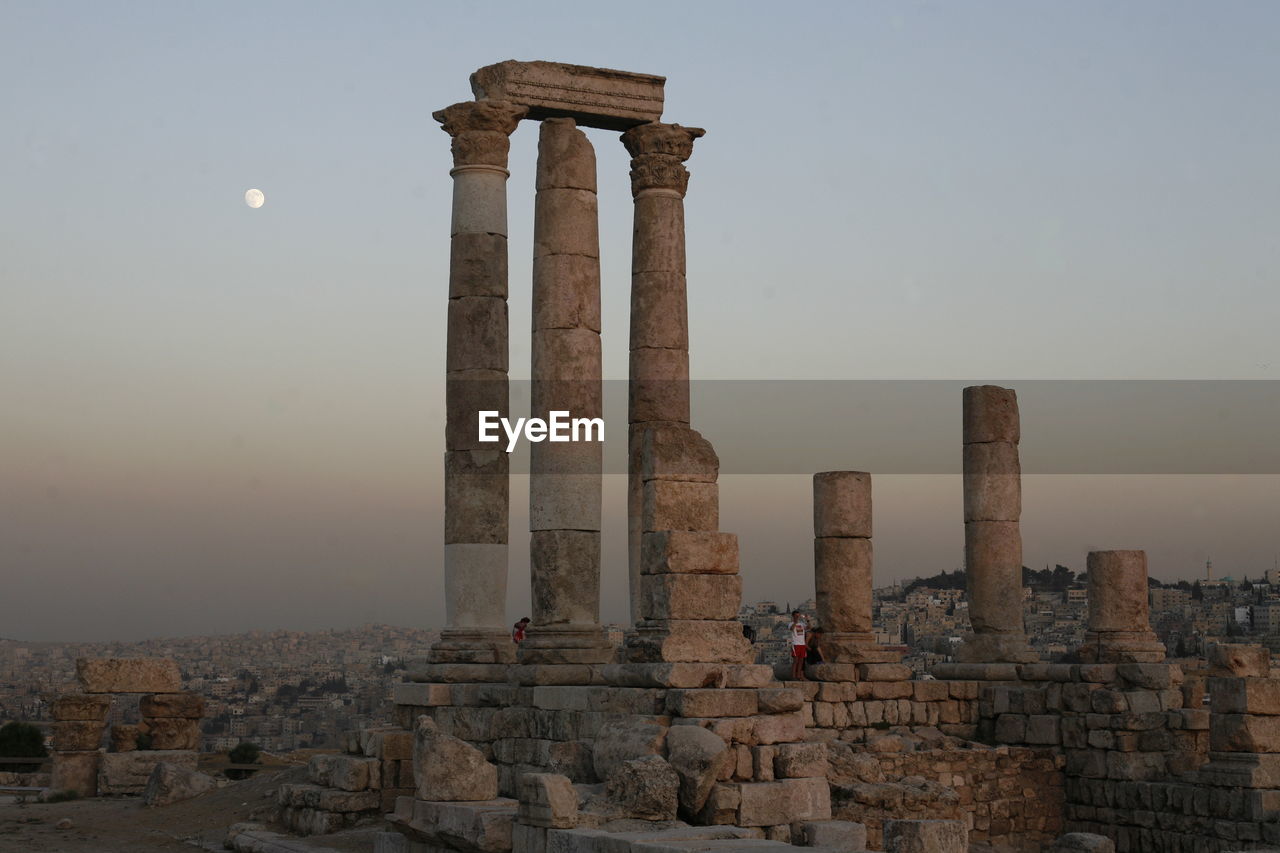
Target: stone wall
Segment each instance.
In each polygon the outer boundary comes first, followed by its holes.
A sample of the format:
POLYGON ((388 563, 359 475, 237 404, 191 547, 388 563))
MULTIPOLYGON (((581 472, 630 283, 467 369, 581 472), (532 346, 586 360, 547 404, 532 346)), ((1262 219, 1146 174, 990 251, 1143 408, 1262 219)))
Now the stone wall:
POLYGON ((897 680, 893 681, 830 682, 787 682, 787 686, 801 689, 807 698, 803 712, 810 739, 864 741, 869 734, 897 725, 936 727, 945 734, 972 739, 977 730, 979 683, 971 681, 897 680))

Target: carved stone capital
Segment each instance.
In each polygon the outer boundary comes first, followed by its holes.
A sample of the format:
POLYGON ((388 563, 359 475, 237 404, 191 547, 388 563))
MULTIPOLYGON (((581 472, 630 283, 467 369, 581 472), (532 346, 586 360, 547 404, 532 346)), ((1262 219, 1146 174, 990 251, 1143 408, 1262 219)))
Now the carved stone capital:
POLYGON ((631 165, 632 193, 637 196, 643 190, 662 189, 674 191, 683 196, 687 188, 689 173, 682 163, 691 156, 694 140, 704 135, 705 131, 699 128, 689 128, 674 124, 653 122, 634 127, 622 134, 622 142, 632 157, 631 165))
POLYGON ((506 168, 509 150, 509 137, 528 112, 529 108, 501 101, 471 101, 459 103, 433 113, 433 117, 442 124, 442 129, 453 137, 451 148, 455 167, 482 165, 506 168))

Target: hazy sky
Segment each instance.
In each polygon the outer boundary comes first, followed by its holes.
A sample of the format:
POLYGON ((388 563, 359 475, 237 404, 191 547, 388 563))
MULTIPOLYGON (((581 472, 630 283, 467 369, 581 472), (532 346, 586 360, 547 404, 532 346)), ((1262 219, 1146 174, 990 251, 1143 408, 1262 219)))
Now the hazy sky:
MULTIPOLYGON (((1279 379, 1280 114, 1275 111, 1280 5, 1265 2, 671 3, 32 3, 0 3, 0 637, 99 640, 279 627, 338 627, 371 620, 434 627, 442 621, 440 482, 450 154, 430 111, 470 97, 468 73, 504 58, 562 60, 667 75, 666 120, 707 128, 692 157, 688 212, 690 319, 694 376, 723 379, 1279 379), (250 186, 267 194, 259 211, 242 202, 250 186)), ((1081 565, 1089 547, 1147 547, 1157 577, 1192 576, 1210 556, 1221 573, 1258 575, 1280 552, 1280 476, 1146 477, 1029 476, 1023 513, 1027 563, 1081 565)), ((807 476, 727 476, 722 482, 722 528, 741 534, 747 599, 811 596, 810 488, 807 476)), ((877 477, 877 582, 956 567, 962 558, 959 477, 877 477)), ((625 378, 630 225, 627 155, 612 132, 591 131, 599 162, 606 376, 625 378)), ((510 185, 512 376, 527 376, 535 124, 525 123, 513 137, 510 185)), ((605 618, 624 614, 623 477, 606 478, 605 618)), ((526 482, 513 484, 511 618, 528 609, 526 482)), ((826 467, 859 467, 853 435, 826 467)))

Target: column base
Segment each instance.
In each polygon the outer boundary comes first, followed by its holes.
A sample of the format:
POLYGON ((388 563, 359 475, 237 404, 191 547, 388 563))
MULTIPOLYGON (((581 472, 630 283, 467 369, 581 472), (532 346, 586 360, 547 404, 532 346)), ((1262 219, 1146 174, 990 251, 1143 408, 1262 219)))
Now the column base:
POLYGON ((1039 656, 1028 646, 1025 634, 1019 633, 989 634, 975 634, 967 638, 956 652, 956 661, 963 663, 1030 663, 1039 661, 1039 656))
POLYGON ((508 668, 507 679, 509 683, 518 686, 561 686, 606 685, 607 681, 604 674, 607 664, 540 664, 518 663, 508 668))
POLYGON ((1166 650, 1152 631, 1141 631, 1087 632, 1084 641, 1079 650, 1081 661, 1091 663, 1157 663, 1165 660, 1166 650))
POLYGON ((441 633, 441 638, 430 649, 427 660, 431 663, 502 664, 515 662, 516 647, 507 631, 499 628, 444 628, 441 633))
POLYGON ((820 647, 825 663, 838 664, 883 663, 896 663, 901 661, 902 653, 877 645, 873 634, 862 632, 834 632, 823 637, 820 647))
POLYGON ((747 665, 753 662, 754 650, 742 632, 742 625, 736 620, 645 620, 637 623, 634 635, 630 636, 625 647, 625 659, 634 663, 695 663, 747 665))
POLYGON ((617 655, 616 649, 608 643, 599 625, 578 625, 566 624, 546 627, 530 628, 524 641, 518 646, 517 661, 523 665, 584 665, 613 663, 617 655))
POLYGON ((604 677, 610 685, 621 687, 710 688, 755 688, 776 685, 772 667, 762 664, 723 664, 684 662, 652 662, 648 663, 627 663, 615 664, 604 667, 604 677))
POLYGON ((1198 769, 1197 778, 1202 783, 1219 787, 1233 787, 1259 789, 1274 789, 1280 787, 1280 754, 1237 753, 1209 751, 1209 762, 1198 769))

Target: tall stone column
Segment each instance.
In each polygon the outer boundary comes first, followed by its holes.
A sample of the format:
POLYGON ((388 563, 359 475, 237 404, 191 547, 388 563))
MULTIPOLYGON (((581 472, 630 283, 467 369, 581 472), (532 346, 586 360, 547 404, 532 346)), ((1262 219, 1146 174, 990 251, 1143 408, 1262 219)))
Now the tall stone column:
MULTIPOLYGON (((532 365, 532 417, 547 419, 551 411, 566 411, 571 418, 601 418, 603 405, 600 324, 600 275, 595 153, 590 142, 572 118, 550 118, 541 124, 537 170, 534 233, 532 365)), ((588 664, 608 662, 612 653, 599 624, 602 443, 598 440, 531 443, 530 497, 532 625, 518 652, 521 664, 588 664)), ((559 682, 589 680, 592 672, 560 669, 554 674, 559 682)), ((537 671, 531 680, 546 683, 553 674, 537 671)))
POLYGON ((687 303, 685 257, 684 197, 690 175, 683 164, 692 154, 693 141, 705 134, 702 129, 651 121, 623 132, 621 139, 631 157, 631 177, 634 206, 631 306, 630 314, 628 520, 630 603, 633 624, 644 618, 640 585, 642 522, 644 482, 641 475, 642 436, 647 428, 690 425, 687 303))
POLYGON ((1140 550, 1091 551, 1087 558, 1088 596, 1088 619, 1086 636, 1080 652, 1082 659, 1092 662, 1161 662, 1165 656, 1165 648, 1158 640, 1149 623, 1147 562, 1145 552, 1140 550))
POLYGON ((453 196, 447 338, 445 492, 445 572, 446 626, 430 654, 432 663, 481 665, 465 667, 433 666, 431 676, 443 680, 501 680, 503 667, 483 667, 515 659, 505 612, 508 561, 509 459, 502 444, 479 442, 479 410, 508 411, 507 225, 506 190, 509 137, 528 108, 497 101, 458 103, 432 115, 453 138, 453 196))
POLYGON ((1011 389, 988 385, 966 387, 963 393, 963 480, 967 595, 973 635, 958 651, 957 658, 965 662, 1029 662, 1038 658, 1027 646, 1022 611, 1022 544, 1019 525, 1021 506, 1020 465, 1018 451, 1020 428, 1016 393, 1011 389))
POLYGON ((824 630, 822 645, 824 664, 810 667, 812 677, 822 680, 857 680, 857 663, 899 662, 900 654, 876 646, 872 623, 873 556, 872 545, 872 476, 867 472, 836 471, 815 474, 813 479, 815 582, 818 625, 824 630))

